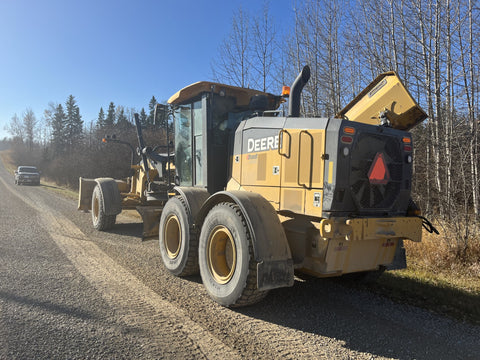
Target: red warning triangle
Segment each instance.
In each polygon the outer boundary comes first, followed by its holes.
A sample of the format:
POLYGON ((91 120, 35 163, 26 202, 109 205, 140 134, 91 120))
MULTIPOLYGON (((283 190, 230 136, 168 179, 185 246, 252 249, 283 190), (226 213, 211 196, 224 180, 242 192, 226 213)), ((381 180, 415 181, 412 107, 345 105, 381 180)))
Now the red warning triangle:
POLYGON ((387 167, 383 153, 377 153, 368 174, 369 182, 376 185, 381 184, 387 184, 390 179, 390 175, 387 167))

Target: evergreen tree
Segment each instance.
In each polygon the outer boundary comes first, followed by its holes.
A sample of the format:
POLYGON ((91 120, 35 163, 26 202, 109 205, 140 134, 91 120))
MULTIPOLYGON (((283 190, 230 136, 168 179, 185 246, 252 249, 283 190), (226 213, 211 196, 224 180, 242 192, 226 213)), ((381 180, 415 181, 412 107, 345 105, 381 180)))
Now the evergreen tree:
POLYGON ((154 113, 157 102, 156 98, 153 95, 149 103, 149 108, 150 112, 148 117, 147 120, 147 124, 149 125, 153 125, 154 123, 154 113))
POLYGON ((117 122, 117 126, 121 128, 121 129, 125 129, 131 126, 131 124, 128 120, 127 116, 125 115, 125 111, 123 106, 117 106, 116 113, 117 122))
POLYGON ((79 112, 79 108, 73 95, 70 95, 67 100, 66 105, 66 131, 67 143, 70 150, 81 141, 83 133, 83 121, 79 112))
POLYGON ((148 126, 147 125, 148 118, 144 108, 142 108, 139 117, 141 126, 144 127, 148 126))
POLYGON ((105 120, 105 126, 110 126, 110 127, 114 125, 116 117, 115 114, 115 106, 113 102, 110 102, 109 107, 107 112, 107 116, 105 120))
POLYGON ((104 107, 101 107, 98 115, 97 124, 97 128, 101 128, 105 127, 106 123, 105 114, 103 108, 104 107))
POLYGON ((65 113, 61 104, 59 104, 56 108, 51 121, 52 133, 52 143, 54 155, 61 153, 65 149, 66 137, 66 117, 65 113))

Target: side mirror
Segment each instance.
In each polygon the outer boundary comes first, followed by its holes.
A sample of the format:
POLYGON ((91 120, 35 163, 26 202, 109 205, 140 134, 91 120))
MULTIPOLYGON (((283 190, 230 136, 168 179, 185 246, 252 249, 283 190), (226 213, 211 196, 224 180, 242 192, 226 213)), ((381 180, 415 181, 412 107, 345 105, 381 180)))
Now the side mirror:
POLYGON ((15 169, 14 174, 17 175, 18 173, 17 169, 16 171, 15 169))

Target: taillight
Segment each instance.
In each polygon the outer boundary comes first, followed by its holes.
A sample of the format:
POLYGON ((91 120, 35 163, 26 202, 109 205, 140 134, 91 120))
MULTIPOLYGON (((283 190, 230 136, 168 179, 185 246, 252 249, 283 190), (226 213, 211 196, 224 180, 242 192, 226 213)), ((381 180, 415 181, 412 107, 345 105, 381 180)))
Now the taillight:
POLYGON ((405 152, 412 152, 412 139, 409 137, 404 137, 402 138, 403 148, 405 152))
POLYGON ((344 133, 347 134, 354 135, 355 133, 355 128, 351 127, 344 127, 343 130, 344 133))
POLYGON ((345 126, 347 127, 343 127, 343 134, 340 139, 342 143, 347 144, 352 144, 353 142, 353 137, 356 131, 355 128, 354 128, 350 126, 345 126))

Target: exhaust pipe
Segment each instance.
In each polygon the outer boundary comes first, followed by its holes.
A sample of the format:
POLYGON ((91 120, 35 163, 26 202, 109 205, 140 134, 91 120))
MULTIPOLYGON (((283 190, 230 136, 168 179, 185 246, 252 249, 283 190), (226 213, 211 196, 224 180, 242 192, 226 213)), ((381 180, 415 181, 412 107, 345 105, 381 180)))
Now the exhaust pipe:
POLYGON ((289 100, 289 104, 288 117, 300 117, 300 96, 303 89, 310 77, 310 68, 307 64, 301 72, 297 77, 293 83, 291 87, 290 95, 289 100))

